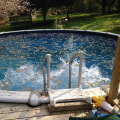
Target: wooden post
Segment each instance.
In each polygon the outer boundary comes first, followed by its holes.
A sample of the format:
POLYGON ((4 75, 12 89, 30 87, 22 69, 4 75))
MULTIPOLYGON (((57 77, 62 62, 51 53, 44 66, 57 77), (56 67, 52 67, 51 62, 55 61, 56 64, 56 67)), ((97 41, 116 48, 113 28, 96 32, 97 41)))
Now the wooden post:
POLYGON ((119 86, 120 80, 120 37, 119 35, 117 42, 117 44, 115 56, 113 68, 111 80, 109 93, 108 96, 108 101, 111 105, 113 103, 113 99, 117 98, 119 86))

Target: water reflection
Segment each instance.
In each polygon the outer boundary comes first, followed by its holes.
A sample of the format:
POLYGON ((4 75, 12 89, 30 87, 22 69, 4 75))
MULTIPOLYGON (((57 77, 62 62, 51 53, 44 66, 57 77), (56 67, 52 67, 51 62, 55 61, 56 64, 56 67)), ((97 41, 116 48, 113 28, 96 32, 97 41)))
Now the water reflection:
MULTIPOLYGON (((0 39, 0 89, 13 90, 41 90, 43 86, 43 76, 42 69, 43 59, 46 53, 47 54, 51 54, 52 56, 51 69, 51 88, 55 89, 64 88, 68 88, 68 84, 69 72, 68 65, 69 59, 74 52, 77 51, 83 51, 84 55, 84 59, 82 75, 82 86, 83 88, 94 87, 98 86, 102 84, 109 83, 111 78, 113 62, 115 54, 116 44, 116 40, 112 38, 108 38, 104 37, 89 35, 84 35, 76 33, 28 33, 24 34, 16 34, 5 36, 1 36, 0 39)), ((79 58, 76 57, 73 62, 72 67, 72 87, 77 87, 78 81, 78 70, 79 58)))
MULTIPOLYGON (((43 75, 42 70, 38 71, 37 68, 38 70, 37 66, 34 66, 30 64, 26 64, 26 65, 20 67, 15 70, 14 70, 11 68, 8 69, 5 73, 5 78, 2 80, 0 88, 1 87, 2 89, 13 90, 41 90, 43 86, 43 75)), ((82 88, 84 89, 90 87, 94 87, 99 86, 105 82, 105 83, 109 83, 110 81, 111 80, 107 77, 103 77, 100 72, 101 72, 98 66, 93 65, 89 68, 86 67, 85 63, 83 63, 82 78, 82 88)), ((50 77, 51 83, 51 88, 55 89, 64 88, 68 88, 69 74, 69 64, 62 60, 63 61, 61 65, 58 65, 58 67, 59 69, 51 71, 51 79, 50 77)), ((72 65, 72 87, 77 87, 78 79, 78 74, 79 66, 78 62, 74 61, 72 65)))

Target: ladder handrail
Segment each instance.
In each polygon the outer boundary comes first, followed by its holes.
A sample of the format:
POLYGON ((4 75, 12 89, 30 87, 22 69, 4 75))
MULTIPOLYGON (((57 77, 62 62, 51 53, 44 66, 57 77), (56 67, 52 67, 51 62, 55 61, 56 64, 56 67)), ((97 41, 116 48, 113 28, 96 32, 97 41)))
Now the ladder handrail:
POLYGON ((69 66, 69 88, 71 88, 71 67, 73 59, 77 56, 81 57, 80 58, 79 69, 78 82, 78 87, 81 87, 81 80, 82 70, 83 56, 83 52, 79 51, 78 51, 74 53, 73 54, 71 58, 70 57, 69 66))
POLYGON ((45 68, 45 62, 47 59, 47 89, 50 89, 50 66, 51 58, 51 54, 46 54, 43 61, 43 78, 44 86, 44 90, 46 90, 46 81, 45 68))

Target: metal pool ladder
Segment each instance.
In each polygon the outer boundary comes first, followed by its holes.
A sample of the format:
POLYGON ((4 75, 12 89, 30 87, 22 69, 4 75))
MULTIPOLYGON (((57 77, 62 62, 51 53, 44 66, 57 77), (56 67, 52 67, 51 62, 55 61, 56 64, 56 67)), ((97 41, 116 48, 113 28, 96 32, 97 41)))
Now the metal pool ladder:
POLYGON ((44 91, 47 91, 45 90, 50 89, 50 69, 51 55, 50 54, 46 54, 43 61, 43 78, 44 82, 43 80, 44 84, 44 91), (45 63, 47 59, 47 84, 46 83, 46 79, 45 70, 46 72, 45 67, 45 63), (45 86, 47 85, 47 87, 45 86))
POLYGON ((43 68, 44 84, 44 90, 47 90, 48 92, 48 93, 50 100, 50 104, 51 106, 55 106, 56 103, 63 102, 78 101, 83 100, 81 101, 86 101, 87 103, 91 103, 91 101, 90 97, 83 95, 82 89, 81 86, 81 81, 82 69, 83 57, 83 53, 79 51, 77 52, 75 52, 70 59, 69 64, 69 89, 60 89, 56 90, 50 89, 50 68, 51 56, 50 54, 46 54, 44 58, 43 64, 43 68), (77 56, 81 57, 80 58, 79 68, 78 83, 78 88, 71 88, 71 68, 73 59, 77 56), (45 69, 45 62, 47 59, 47 88, 46 85, 45 69))
POLYGON ((79 68, 78 81, 78 87, 81 87, 81 80, 82 70, 83 56, 83 52, 77 51, 79 52, 75 52, 70 59, 69 64, 69 88, 71 88, 71 68, 73 59, 77 56, 81 57, 80 58, 79 68))

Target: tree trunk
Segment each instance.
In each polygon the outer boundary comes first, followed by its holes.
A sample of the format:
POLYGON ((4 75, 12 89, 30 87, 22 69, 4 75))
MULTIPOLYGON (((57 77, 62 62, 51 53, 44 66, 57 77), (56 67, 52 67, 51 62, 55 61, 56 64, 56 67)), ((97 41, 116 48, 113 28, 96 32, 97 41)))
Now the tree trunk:
POLYGON ((46 22, 46 13, 47 15, 46 9, 42 9, 43 18, 43 22, 46 22))
POLYGON ((117 0, 117 5, 118 3, 117 7, 117 11, 120 12, 120 0, 117 0))
POLYGON ((109 3, 108 8, 108 13, 112 12, 111 11, 111 5, 109 3))
POLYGON ((109 2, 108 7, 108 13, 112 12, 111 11, 112 6, 116 1, 117 0, 113 0, 109 2))
POLYGON ((43 22, 46 22, 46 14, 44 14, 43 17, 43 22))
POLYGON ((105 13, 105 9, 106 3, 105 5, 105 0, 102 0, 102 12, 103 16, 105 13))
POLYGON ((69 7, 67 7, 67 19, 69 19, 69 7))

